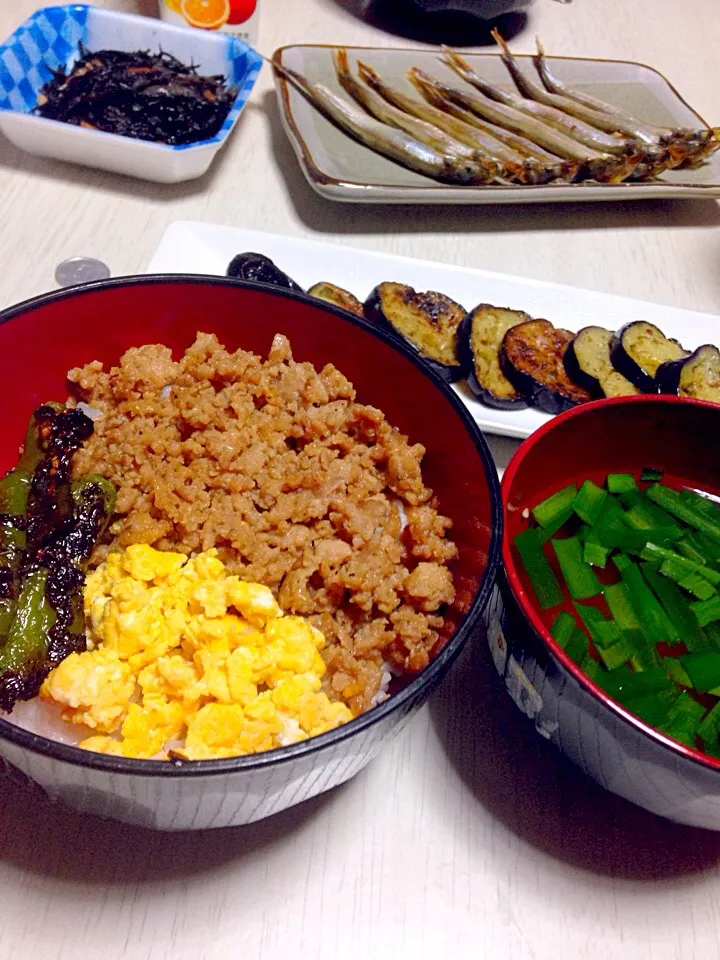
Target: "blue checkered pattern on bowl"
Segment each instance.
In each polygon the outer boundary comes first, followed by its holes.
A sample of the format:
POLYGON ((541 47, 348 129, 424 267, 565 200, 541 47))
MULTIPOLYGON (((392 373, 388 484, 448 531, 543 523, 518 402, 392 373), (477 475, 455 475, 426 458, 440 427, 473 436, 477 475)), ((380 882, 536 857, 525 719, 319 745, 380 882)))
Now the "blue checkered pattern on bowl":
POLYGON ((0 49, 0 109, 30 112, 35 105, 42 86, 52 78, 51 70, 67 64, 83 38, 88 14, 88 6, 76 5, 64 7, 47 8, 39 11, 26 20, 0 49))
MULTIPOLYGON (((68 69, 76 59, 81 40, 88 46, 88 34, 96 23, 109 13, 101 8, 78 4, 50 7, 36 11, 0 47, 0 110, 30 114, 37 102, 41 89, 52 77, 52 71, 62 67, 68 69)), ((236 36, 217 34, 218 41, 225 45, 226 81, 238 88, 237 97, 222 127, 215 137, 194 143, 171 147, 166 149, 183 150, 225 140, 250 95, 263 61, 260 55, 236 36)), ((163 27, 160 22, 148 19, 148 32, 163 27)), ((132 49, 157 47, 157 43, 141 43, 132 49)), ((186 28, 170 27, 173 33, 179 30, 184 34, 186 28)), ((124 15, 112 14, 115 19, 124 15)))

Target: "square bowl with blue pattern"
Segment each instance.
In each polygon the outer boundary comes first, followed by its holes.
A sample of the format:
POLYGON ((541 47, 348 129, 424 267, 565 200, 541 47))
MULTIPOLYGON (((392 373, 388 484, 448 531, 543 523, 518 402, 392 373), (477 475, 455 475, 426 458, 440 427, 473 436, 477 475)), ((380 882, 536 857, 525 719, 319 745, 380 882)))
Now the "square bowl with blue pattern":
POLYGON ((120 13, 87 5, 73 4, 36 10, 0 47, 0 131, 14 144, 32 154, 93 167, 156 182, 175 183, 196 178, 204 174, 229 137, 250 94, 262 64, 261 56, 239 38, 229 35, 176 26, 145 17, 120 13), (224 75, 226 83, 237 88, 235 101, 220 131, 212 138, 177 147, 99 131, 40 117, 32 113, 42 88, 59 67, 69 71, 80 55, 80 42, 88 50, 165 51, 186 64, 195 64, 202 75, 224 75))

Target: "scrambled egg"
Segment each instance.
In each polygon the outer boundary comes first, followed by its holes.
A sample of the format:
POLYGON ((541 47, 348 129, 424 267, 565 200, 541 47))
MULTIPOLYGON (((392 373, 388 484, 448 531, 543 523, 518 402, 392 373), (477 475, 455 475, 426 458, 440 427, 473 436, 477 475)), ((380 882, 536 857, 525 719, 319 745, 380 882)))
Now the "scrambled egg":
POLYGON ((87 578, 84 600, 88 632, 88 651, 69 655, 46 679, 39 697, 61 706, 64 719, 95 731, 79 745, 93 751, 138 758, 166 757, 168 752, 195 761, 249 754, 296 742, 334 728, 353 718, 345 704, 331 702, 320 687, 325 667, 320 651, 325 644, 324 636, 301 617, 283 615, 269 588, 229 576, 214 549, 193 557, 157 551, 146 545, 133 545, 122 553, 114 553, 87 578))

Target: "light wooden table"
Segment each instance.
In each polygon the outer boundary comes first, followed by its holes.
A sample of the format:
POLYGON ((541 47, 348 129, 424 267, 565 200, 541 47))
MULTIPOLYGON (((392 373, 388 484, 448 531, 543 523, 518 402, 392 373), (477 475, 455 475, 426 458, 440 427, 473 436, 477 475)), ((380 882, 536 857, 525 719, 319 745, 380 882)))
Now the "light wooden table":
MULTIPOLYGON (((199 835, 158 835, 82 817, 11 784, 0 783, 0 959, 104 958, 121 960, 216 958, 324 960, 458 958, 504 960, 712 960, 719 955, 720 836, 677 827, 616 799, 585 780, 520 720, 481 650, 463 660, 430 705, 362 775, 333 793, 257 826, 199 835)), ((720 313, 720 208, 711 201, 488 209, 351 209, 317 199, 306 184, 282 133, 265 72, 227 152, 213 172, 195 184, 165 188, 29 158, 0 140, 0 307, 52 288, 54 266, 69 255, 94 255, 106 261, 115 275, 142 271, 169 221, 189 218, 249 227, 557 281, 720 313)), ((717 80, 718 0, 576 0, 572 5, 537 0, 528 27, 513 41, 517 51, 529 50, 537 31, 551 52, 646 61, 662 70, 701 113, 720 122, 720 87, 717 80)), ((262 0, 261 49, 268 54, 280 43, 301 42, 403 43, 359 21, 353 13, 363 0, 262 0)), ((0 4, 0 34, 5 35, 39 4, 28 0, 0 4)), ((104 0, 107 7, 152 12, 154 0, 104 0)), ((512 445, 494 445, 501 464, 512 445)))

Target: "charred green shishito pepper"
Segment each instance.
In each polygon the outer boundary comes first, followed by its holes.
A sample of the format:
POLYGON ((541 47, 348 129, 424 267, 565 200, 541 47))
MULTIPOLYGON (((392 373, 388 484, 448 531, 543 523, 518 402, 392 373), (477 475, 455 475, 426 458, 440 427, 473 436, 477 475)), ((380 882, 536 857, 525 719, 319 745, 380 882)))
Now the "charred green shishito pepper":
POLYGON ((10 711, 18 700, 35 697, 46 675, 71 652, 86 649, 82 602, 86 566, 93 548, 114 512, 115 488, 101 476, 88 476, 73 482, 70 475, 73 452, 93 433, 93 422, 80 411, 47 404, 34 413, 22 457, 16 469, 0 481, 0 501, 4 509, 18 511, 0 516, 0 588, 5 605, 0 614, 0 708, 10 711))
POLYGON ((33 476, 44 455, 44 448, 50 434, 52 420, 63 408, 61 404, 48 403, 33 413, 28 426, 22 454, 16 467, 0 480, 0 645, 6 640, 13 620, 20 588, 17 577, 23 559, 27 541, 26 529, 28 500, 33 476))

